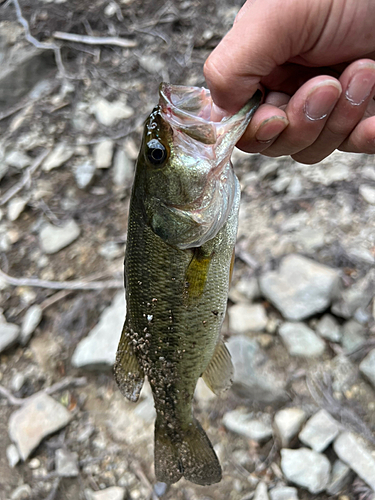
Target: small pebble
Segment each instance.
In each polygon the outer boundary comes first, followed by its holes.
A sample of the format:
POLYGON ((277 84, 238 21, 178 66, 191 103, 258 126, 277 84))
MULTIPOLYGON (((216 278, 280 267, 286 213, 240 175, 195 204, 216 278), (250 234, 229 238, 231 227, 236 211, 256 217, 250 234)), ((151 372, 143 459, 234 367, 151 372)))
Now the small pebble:
POLYGON ((14 221, 17 219, 24 209, 28 201, 27 199, 19 197, 14 197, 16 198, 11 199, 8 205, 8 210, 7 214, 8 218, 10 221, 14 221))
POLYGON ((20 457, 17 448, 14 444, 10 444, 7 448, 6 450, 6 454, 10 468, 14 468, 20 460, 20 457))
POLYGON ((26 345, 29 341, 32 335, 36 328, 39 324, 42 318, 43 313, 41 307, 38 305, 32 305, 27 311, 23 319, 21 330, 20 341, 21 345, 26 345))

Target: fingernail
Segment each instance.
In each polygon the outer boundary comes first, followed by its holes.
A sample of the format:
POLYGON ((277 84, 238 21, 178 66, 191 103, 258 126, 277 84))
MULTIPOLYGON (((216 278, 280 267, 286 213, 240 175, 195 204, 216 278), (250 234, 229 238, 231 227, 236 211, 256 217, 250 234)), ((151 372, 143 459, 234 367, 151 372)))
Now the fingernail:
POLYGON ((331 111, 339 98, 341 93, 341 87, 339 83, 335 84, 332 80, 328 82, 323 82, 312 89, 305 102, 304 111, 307 118, 313 121, 324 119, 331 111))
POLYGON ((266 120, 261 124, 256 132, 255 137, 258 142, 269 142, 274 139, 287 127, 288 123, 287 119, 283 117, 278 116, 274 116, 266 120))
POLYGON ((366 68, 357 72, 352 78, 349 83, 348 87, 346 91, 346 97, 352 104, 357 106, 363 103, 369 96, 375 84, 375 67, 372 71, 370 68, 366 68))

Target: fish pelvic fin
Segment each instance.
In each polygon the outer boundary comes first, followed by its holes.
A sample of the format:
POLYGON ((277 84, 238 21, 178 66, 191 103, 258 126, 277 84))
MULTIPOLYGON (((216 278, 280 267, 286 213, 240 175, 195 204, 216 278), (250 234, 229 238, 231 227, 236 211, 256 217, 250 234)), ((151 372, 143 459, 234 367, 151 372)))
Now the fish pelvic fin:
POLYGON ((128 399, 134 403, 138 400, 144 381, 144 373, 137 360, 129 335, 130 331, 126 322, 125 322, 118 348, 114 368, 114 377, 121 393, 128 399))
POLYGON ((155 474, 157 480, 169 484, 175 483, 183 476, 188 480, 196 484, 203 485, 208 485, 216 483, 220 481, 222 477, 221 466, 212 445, 203 429, 198 421, 193 417, 188 429, 175 439, 171 438, 171 431, 166 429, 167 425, 158 416, 155 423, 155 474))
POLYGON ((207 386, 217 395, 224 391, 229 389, 232 383, 233 373, 234 371, 230 353, 224 343, 223 339, 220 339, 217 345, 213 355, 206 369, 202 375, 202 377, 207 386))

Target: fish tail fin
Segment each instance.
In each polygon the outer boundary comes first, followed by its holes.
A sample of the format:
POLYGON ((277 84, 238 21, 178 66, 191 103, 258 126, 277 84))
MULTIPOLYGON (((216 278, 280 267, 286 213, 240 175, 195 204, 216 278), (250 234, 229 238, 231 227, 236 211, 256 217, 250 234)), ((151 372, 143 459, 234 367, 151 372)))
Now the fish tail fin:
POLYGON ((155 472, 157 480, 169 484, 176 482, 183 476, 188 480, 196 484, 203 485, 208 485, 216 483, 220 481, 222 476, 221 467, 218 459, 210 441, 205 432, 198 421, 193 417, 192 421, 187 431, 183 432, 176 440, 171 439, 170 432, 166 432, 165 426, 158 417, 155 424, 155 472))

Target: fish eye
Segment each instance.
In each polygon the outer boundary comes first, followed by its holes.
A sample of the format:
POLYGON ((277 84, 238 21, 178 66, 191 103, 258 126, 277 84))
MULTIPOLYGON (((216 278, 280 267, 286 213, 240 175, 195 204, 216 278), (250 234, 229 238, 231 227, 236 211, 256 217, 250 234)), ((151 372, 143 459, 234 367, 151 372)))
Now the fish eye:
POLYGON ((167 156, 167 151, 164 145, 156 139, 153 139, 147 143, 147 157, 151 164, 156 165, 160 165, 166 160, 167 156))

